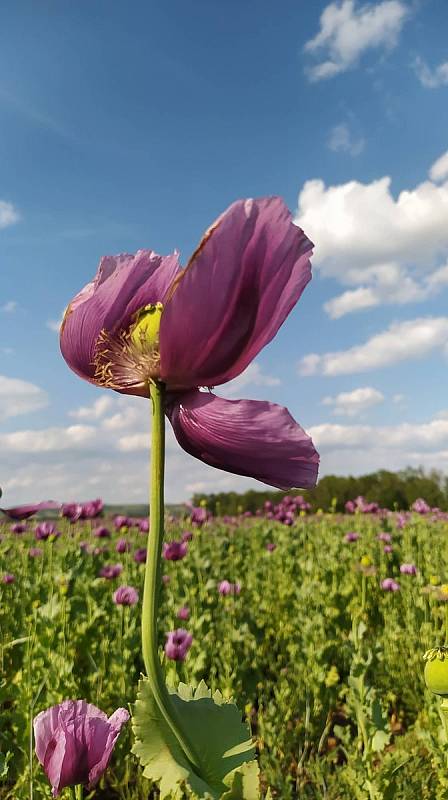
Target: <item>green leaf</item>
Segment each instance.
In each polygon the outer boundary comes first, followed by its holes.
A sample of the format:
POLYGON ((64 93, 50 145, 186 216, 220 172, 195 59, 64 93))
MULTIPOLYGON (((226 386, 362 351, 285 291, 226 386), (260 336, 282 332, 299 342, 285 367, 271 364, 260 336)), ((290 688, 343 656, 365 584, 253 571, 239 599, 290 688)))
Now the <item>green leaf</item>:
POLYGON ((176 800, 182 798, 185 785, 196 797, 217 800, 259 800, 258 765, 254 762, 255 752, 248 725, 242 722, 241 714, 235 704, 225 701, 219 691, 213 695, 202 680, 195 692, 190 686, 180 683, 177 692, 170 690, 171 699, 182 721, 190 742, 200 758, 200 770, 193 769, 174 735, 158 710, 148 681, 145 677, 139 683, 139 689, 133 716, 133 729, 135 737, 133 751, 144 768, 144 776, 159 783, 161 800, 170 796, 176 800))
POLYGON ((6 779, 8 772, 8 765, 13 756, 12 752, 9 751, 4 754, 0 753, 0 782, 6 779))

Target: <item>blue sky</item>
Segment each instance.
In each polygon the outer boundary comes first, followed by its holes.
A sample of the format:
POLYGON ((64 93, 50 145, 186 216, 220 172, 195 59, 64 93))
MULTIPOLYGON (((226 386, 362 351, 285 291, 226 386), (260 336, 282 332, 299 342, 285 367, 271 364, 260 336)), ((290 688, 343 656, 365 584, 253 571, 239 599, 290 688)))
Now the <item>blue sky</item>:
MULTIPOLYGON (((281 195, 315 244, 314 279, 279 334, 245 375, 223 391, 227 396, 263 398, 284 404, 312 435, 321 453, 321 473, 360 473, 381 467, 400 468, 408 464, 448 468, 448 312, 448 47, 446 43, 448 8, 445 0, 385 0, 381 2, 285 0, 280 9, 267 1, 124 3, 112 0, 75 4, 68 1, 4 2, 0 8, 0 481, 7 503, 49 497, 68 499, 102 495, 108 500, 145 500, 147 439, 145 404, 93 388, 71 373, 59 353, 57 323, 66 304, 93 275, 101 255, 148 247, 165 254, 178 247, 184 263, 211 221, 237 197, 281 195)), ((184 500, 194 491, 243 489, 256 483, 209 469, 183 454, 169 436, 167 499, 184 500)))

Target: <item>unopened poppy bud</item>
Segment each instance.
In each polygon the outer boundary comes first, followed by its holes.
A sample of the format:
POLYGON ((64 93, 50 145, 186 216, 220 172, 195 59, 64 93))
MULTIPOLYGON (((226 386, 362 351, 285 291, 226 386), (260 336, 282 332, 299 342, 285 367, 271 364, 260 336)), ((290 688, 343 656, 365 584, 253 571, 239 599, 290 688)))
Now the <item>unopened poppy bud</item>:
POLYGON ((428 688, 434 693, 444 697, 448 696, 448 647, 439 647, 428 650, 423 657, 426 663, 424 672, 425 682, 428 688))

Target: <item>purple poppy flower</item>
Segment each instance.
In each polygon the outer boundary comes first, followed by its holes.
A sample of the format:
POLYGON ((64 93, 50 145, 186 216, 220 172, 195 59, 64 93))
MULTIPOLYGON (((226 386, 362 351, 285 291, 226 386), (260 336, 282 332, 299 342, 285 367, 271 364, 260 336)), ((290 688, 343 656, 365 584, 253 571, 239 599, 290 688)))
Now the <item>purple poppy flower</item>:
POLYGON ((400 585, 398 582, 391 578, 385 578, 381 583, 381 587, 384 591, 395 592, 400 590, 400 585))
POLYGON ((385 554, 389 554, 393 552, 393 547, 390 545, 386 545, 383 547, 383 551, 385 554))
POLYGON ((115 546, 116 552, 121 554, 129 551, 131 547, 130 543, 125 539, 124 538, 120 538, 117 542, 116 547, 115 546))
POLYGON ((192 635, 188 633, 185 629, 177 629, 166 634, 165 653, 168 659, 179 661, 184 661, 187 653, 191 646, 193 639, 192 635))
POLYGON ((21 534, 27 531, 27 524, 17 522, 17 523, 12 524, 10 529, 12 533, 17 534, 21 534))
POLYGON ((98 538, 110 538, 111 534, 108 528, 104 526, 98 526, 92 530, 93 535, 98 538))
POLYGON ((183 530, 181 537, 181 541, 185 543, 191 541, 193 538, 193 534, 191 531, 185 530, 184 532, 183 530))
POLYGON ((163 556, 165 560, 176 561, 183 559, 186 555, 188 551, 188 546, 186 542, 173 540, 172 542, 164 543, 163 548, 163 556))
POLYGON ((104 508, 104 503, 102 499, 98 498, 96 500, 84 502, 81 506, 81 519, 90 519, 98 517, 102 512, 104 508))
POLYGON ((138 602, 139 598, 139 594, 137 590, 133 587, 129 586, 121 586, 113 593, 113 602, 118 605, 123 605, 130 606, 134 605, 138 602))
POLYGON ((52 786, 53 797, 58 796, 64 787, 82 784, 91 789, 96 785, 107 767, 114 747, 123 726, 129 720, 129 714, 126 709, 120 708, 108 719, 105 713, 83 700, 73 701, 69 700, 44 711, 37 715, 33 721, 36 754, 52 786))
POLYGON ((272 552, 276 549, 277 545, 276 544, 272 542, 267 542, 269 543, 266 543, 265 547, 268 552, 272 552))
POLYGON ((238 582, 232 583, 227 580, 224 580, 219 583, 218 590, 219 594, 224 595, 222 596, 235 595, 240 594, 241 590, 241 584, 238 582))
POLYGON ((389 543, 391 542, 392 538, 391 534, 387 532, 380 532, 377 536, 377 540, 382 542, 389 543))
POLYGON ((417 575, 417 569, 415 565, 411 563, 403 563, 400 567, 400 573, 414 576, 417 575))
POLYGON ((354 532, 349 532, 345 534, 345 538, 344 536, 345 541, 349 543, 354 542, 360 539, 360 534, 356 532, 352 531, 354 532))
POLYGON ((41 557, 43 554, 42 548, 32 547, 28 549, 28 553, 29 557, 34 558, 41 557))
POLYGON ((202 527, 206 523, 210 516, 210 514, 205 507, 197 507, 190 505, 190 520, 192 524, 198 527, 202 527))
POLYGON ((412 511, 423 515, 429 513, 431 509, 427 502, 422 498, 417 498, 414 502, 411 507, 412 511))
POLYGON ((143 518, 138 521, 138 526, 141 533, 147 533, 149 530, 149 521, 147 518, 143 518))
POLYGON ((5 515, 11 519, 19 521, 29 518, 40 511, 58 509, 60 508, 60 504, 53 501, 47 501, 45 502, 25 505, 17 507, 5 509, 1 508, 0 509, 5 515))
POLYGON ((188 607, 187 606, 183 606, 181 607, 180 607, 176 615, 177 617, 178 618, 184 621, 188 620, 190 615, 190 611, 188 607))
POLYGON ((14 584, 16 579, 14 574, 7 573, 2 576, 1 582, 4 584, 14 584))
POLYGON ((118 515, 114 517, 114 525, 117 530, 120 530, 124 528, 128 528, 130 525, 129 526, 130 521, 128 517, 122 515, 118 515))
POLYGON ((56 525, 53 523, 45 521, 36 525, 35 530, 35 538, 38 540, 46 540, 52 537, 56 537, 61 534, 56 530, 56 525))
POLYGON ((150 378, 166 383, 169 394, 166 410, 178 441, 186 451, 214 467, 256 478, 283 490, 292 486, 314 487, 317 478, 318 456, 310 439, 285 408, 259 401, 232 401, 199 392, 197 387, 211 387, 228 382, 242 373, 263 347, 271 341, 311 279, 310 252, 313 246, 299 227, 293 224, 290 213, 279 197, 235 201, 210 227, 184 270, 180 269, 176 253, 164 258, 149 250, 102 259, 96 277, 70 302, 61 327, 61 350, 69 366, 79 375, 94 384, 129 394, 148 396, 150 378), (188 347, 185 347, 185 330, 188 330, 188 347), (206 301, 208 314, 202 313, 206 301))
POLYGON ((146 563, 147 555, 147 549, 145 548, 139 548, 135 551, 134 556, 134 561, 137 563, 146 563))
POLYGON ((113 564, 109 565, 105 565, 100 569, 99 576, 108 579, 112 579, 118 577, 121 573, 123 569, 122 564, 113 564))

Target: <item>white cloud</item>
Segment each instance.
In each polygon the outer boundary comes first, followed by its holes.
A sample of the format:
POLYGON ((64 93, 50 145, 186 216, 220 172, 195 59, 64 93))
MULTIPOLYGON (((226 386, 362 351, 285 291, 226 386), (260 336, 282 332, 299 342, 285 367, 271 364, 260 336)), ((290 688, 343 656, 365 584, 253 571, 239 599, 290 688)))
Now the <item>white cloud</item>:
MULTIPOLYGON (((409 190, 401 191, 396 200, 392 194, 390 176, 386 176, 367 184, 355 181, 328 187, 319 178, 306 182, 299 196, 295 220, 316 244, 313 262, 323 277, 331 277, 350 289, 326 302, 324 309, 333 318, 381 304, 403 304, 422 301, 438 293, 448 282, 448 180, 440 185, 430 179, 409 190)), ((441 180, 448 169, 446 154, 432 165, 430 174, 433 179, 441 180)))
POLYGON ((308 431, 314 443, 321 453, 325 453, 335 449, 347 449, 368 448, 374 443, 380 442, 383 449, 388 450, 401 450, 405 451, 414 450, 429 451, 448 447, 448 419, 436 419, 420 424, 403 423, 397 426, 341 425, 335 424, 324 424, 311 427, 308 431))
POLYGON ((83 406, 77 409, 70 411, 69 415, 77 419, 86 420, 96 420, 102 417, 113 405, 113 399, 108 395, 104 394, 94 401, 94 403, 90 406, 83 406))
POLYGON ((334 397, 330 396, 325 397, 322 401, 323 405, 332 407, 332 412, 334 415, 347 416, 355 416, 384 401, 384 395, 379 391, 371 387, 361 387, 350 392, 344 392, 340 393, 334 397))
POLYGON ((433 89, 448 85, 448 60, 431 69, 421 57, 415 58, 414 65, 413 65, 417 76, 422 85, 426 88, 433 89))
MULTIPOLYGON (((224 385, 220 386, 216 388, 216 393, 221 396, 227 398, 240 398, 246 387, 271 387, 280 385, 282 381, 278 378, 265 373, 258 362, 253 362, 238 377, 224 385)), ((251 396, 254 394, 251 391, 251 396)))
POLYGON ((328 148, 334 152, 341 152, 348 153, 353 156, 357 156, 364 150, 365 144, 365 140, 361 137, 353 137, 349 127, 346 123, 342 123, 333 127, 330 132, 327 143, 328 148))
POLYGON ((330 78, 347 70, 358 62, 363 53, 374 48, 382 48, 391 49, 397 44, 398 38, 408 13, 406 5, 399 0, 385 0, 381 3, 360 5, 356 0, 343 0, 339 2, 332 2, 323 11, 320 18, 320 29, 316 36, 305 44, 305 52, 322 56, 324 60, 310 68, 308 72, 311 81, 315 81, 330 78))
POLYGON ((16 301, 10 300, 5 303, 1 306, 0 307, 0 312, 7 313, 13 313, 17 309, 17 305, 18 305, 16 301))
POLYGON ((29 382, 20 379, 10 378, 0 375, 0 421, 5 419, 32 412, 43 408, 48 405, 48 397, 45 391, 39 387, 29 382))
POLYGON ((19 221, 20 219, 20 215, 17 209, 13 205, 12 203, 2 200, 0 200, 0 229, 5 228, 19 221))
POLYGON ((59 333, 63 320, 63 312, 58 320, 48 320, 46 323, 46 327, 50 329, 52 331, 56 333, 59 333))
POLYGON ((442 181, 448 177, 448 150, 443 154, 435 161, 431 167, 429 172, 429 176, 433 182, 437 182, 442 181))
POLYGON ((11 453, 33 454, 34 453, 57 452, 84 448, 92 439, 96 429, 89 426, 75 425, 66 428, 56 427, 39 430, 24 430, 0 435, 0 449, 2 454, 11 453))
POLYGON ((428 317, 392 324, 388 329, 373 336, 363 344, 354 346, 344 351, 330 352, 321 355, 309 354, 302 359, 299 366, 299 372, 303 375, 311 375, 318 374, 330 376, 346 374, 354 374, 389 366, 404 361, 422 357, 435 349, 446 347, 448 342, 448 317, 428 317))

